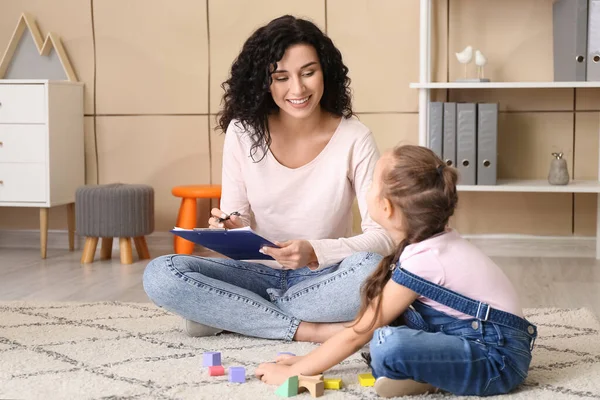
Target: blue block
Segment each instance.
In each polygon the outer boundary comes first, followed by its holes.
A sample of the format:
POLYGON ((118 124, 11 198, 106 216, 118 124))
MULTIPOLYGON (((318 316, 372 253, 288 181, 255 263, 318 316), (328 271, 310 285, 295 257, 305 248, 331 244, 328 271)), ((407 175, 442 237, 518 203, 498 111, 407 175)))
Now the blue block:
POLYGON ((243 367, 230 367, 229 370, 229 382, 241 383, 245 383, 246 379, 245 372, 245 368, 243 367))
POLYGON ((219 352, 206 352, 204 353, 203 354, 203 365, 204 367, 215 366, 220 366, 221 364, 221 353, 219 352))

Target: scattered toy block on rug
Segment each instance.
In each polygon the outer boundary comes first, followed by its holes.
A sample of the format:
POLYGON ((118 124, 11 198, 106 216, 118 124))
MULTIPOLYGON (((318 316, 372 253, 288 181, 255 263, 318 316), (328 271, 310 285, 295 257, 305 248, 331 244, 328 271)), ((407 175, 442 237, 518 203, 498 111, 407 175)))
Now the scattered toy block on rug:
POLYGON ((219 352, 207 352, 203 353, 203 365, 204 367, 217 366, 221 365, 221 353, 219 352))
POLYGON ((288 352, 278 352, 277 356, 285 355, 289 355, 293 357, 296 356, 294 353, 288 352))
POLYGON ((216 366, 212 366, 208 367, 209 372, 209 376, 223 376, 225 373, 224 367, 220 365, 216 366))
POLYGON ((297 395, 298 393, 299 381, 298 376, 294 376, 287 379, 283 384, 279 386, 275 392, 278 395, 284 397, 292 397, 297 395))
POLYGON ((324 387, 325 389, 336 390, 340 390, 342 387, 342 379, 338 378, 325 378, 324 381, 324 387))
POLYGON ((323 376, 321 373, 320 375, 310 376, 299 376, 299 381, 298 394, 308 390, 312 397, 314 398, 323 396, 324 392, 324 387, 323 376))
POLYGON ((245 383, 246 380, 245 369, 244 367, 230 367, 229 370, 229 382, 240 383, 245 383))
POLYGON ((366 387, 370 387, 374 386, 375 380, 375 379, 371 373, 367 373, 365 374, 359 374, 358 377, 359 382, 361 386, 366 387))
POLYGON ((323 380, 323 374, 316 374, 318 375, 313 375, 309 376, 299 375, 299 380, 306 379, 319 380, 323 380))

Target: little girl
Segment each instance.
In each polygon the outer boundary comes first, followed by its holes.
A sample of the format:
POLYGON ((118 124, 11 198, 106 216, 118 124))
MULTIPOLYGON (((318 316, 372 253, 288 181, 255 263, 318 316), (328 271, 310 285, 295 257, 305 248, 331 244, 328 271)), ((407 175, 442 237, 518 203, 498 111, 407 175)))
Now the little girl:
POLYGON ((375 390, 380 396, 389 397, 443 390, 456 395, 494 395, 507 393, 523 382, 527 375, 537 328, 525 319, 514 288, 498 266, 476 247, 447 226, 457 204, 456 169, 447 166, 430 150, 421 146, 404 145, 384 154, 377 164, 367 198, 369 215, 389 232, 397 245, 397 251, 383 260, 362 287, 362 306, 354 322, 304 357, 278 358, 275 363, 260 364, 255 375, 268 384, 282 384, 289 376, 321 374, 359 350, 370 340, 370 366, 376 379, 375 390))

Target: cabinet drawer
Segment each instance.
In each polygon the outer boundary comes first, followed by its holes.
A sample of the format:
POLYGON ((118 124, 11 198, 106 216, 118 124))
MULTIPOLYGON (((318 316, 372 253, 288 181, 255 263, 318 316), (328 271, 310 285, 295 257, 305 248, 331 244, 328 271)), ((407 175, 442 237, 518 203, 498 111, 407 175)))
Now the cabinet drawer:
POLYGON ((42 84, 0 84, 0 123, 46 123, 46 103, 45 86, 42 84))
POLYGON ((46 171, 45 164, 37 163, 0 163, 0 202, 45 202, 47 199, 46 171))
POLYGON ((31 163, 31 162, 42 163, 46 161, 47 136, 46 131, 46 125, 34 125, 0 124, 0 163, 6 162, 31 163))

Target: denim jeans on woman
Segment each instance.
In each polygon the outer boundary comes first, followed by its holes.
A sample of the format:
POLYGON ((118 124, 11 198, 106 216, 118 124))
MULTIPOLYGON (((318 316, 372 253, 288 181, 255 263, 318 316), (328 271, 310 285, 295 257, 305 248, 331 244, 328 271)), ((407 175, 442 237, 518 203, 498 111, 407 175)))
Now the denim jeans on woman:
POLYGON ((409 379, 430 384, 442 390, 458 395, 473 395, 484 396, 508 393, 524 381, 528 373, 533 346, 537 335, 537 328, 525 319, 503 311, 493 309, 487 305, 432 283, 397 266, 392 277, 394 281, 425 297, 473 317, 464 321, 435 310, 417 300, 404 315, 405 325, 397 327, 386 326, 376 330, 370 344, 371 367, 375 378, 383 376, 393 379, 409 379))
POLYGON ((348 257, 338 264, 319 270, 313 271, 306 267, 295 270, 277 270, 258 264, 234 260, 183 255, 168 255, 152 260, 146 268, 143 278, 144 289, 151 300, 157 305, 190 320, 216 328, 251 336, 274 339, 292 340, 301 321, 314 322, 343 322, 354 320, 360 304, 360 286, 377 266, 382 257, 376 254, 362 252, 348 257))

